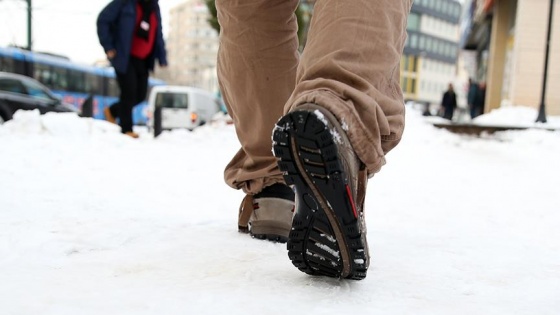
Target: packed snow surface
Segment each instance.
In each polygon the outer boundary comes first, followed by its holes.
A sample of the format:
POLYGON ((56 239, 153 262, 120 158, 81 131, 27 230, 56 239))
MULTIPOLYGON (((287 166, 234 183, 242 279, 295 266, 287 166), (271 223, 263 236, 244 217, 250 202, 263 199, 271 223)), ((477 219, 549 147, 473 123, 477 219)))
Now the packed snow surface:
MULTIPOLYGON (((387 157, 388 164, 369 182, 366 206, 369 245, 372 259, 367 278, 361 282, 307 276, 294 268, 288 258, 285 245, 256 240, 237 232, 237 213, 243 194, 223 184, 223 169, 239 147, 233 126, 219 121, 191 132, 180 130, 165 133, 155 139, 144 129, 138 128, 142 138, 135 140, 120 134, 117 127, 106 122, 79 118, 71 114, 50 114, 39 116, 37 112, 18 112, 15 119, 0 126, 0 313, 56 315, 117 314, 416 314, 560 314, 560 132, 533 129, 503 132, 479 137, 456 135, 430 125, 415 109, 409 108, 404 139, 387 157)), ((504 122, 499 110, 481 119, 504 122)), ((534 109, 521 114, 529 122, 537 116, 534 109)))

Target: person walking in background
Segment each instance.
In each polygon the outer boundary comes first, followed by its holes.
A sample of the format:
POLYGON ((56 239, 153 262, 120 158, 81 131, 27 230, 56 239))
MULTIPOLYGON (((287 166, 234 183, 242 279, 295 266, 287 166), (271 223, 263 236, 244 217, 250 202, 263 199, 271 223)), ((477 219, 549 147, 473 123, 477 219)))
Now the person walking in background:
POLYGON ((443 112, 443 118, 450 120, 452 120, 455 110, 457 106, 456 94, 455 94, 453 85, 451 83, 448 85, 448 89, 443 95, 443 96, 441 104, 443 112))
POLYGON ((474 119, 477 115, 476 104, 479 91, 478 87, 478 83, 474 82, 470 77, 468 83, 467 102, 470 113, 471 119, 474 119))
POLYGON ((149 71, 153 71, 156 58, 164 68, 167 64, 165 45, 162 33, 162 26, 161 15, 158 0, 113 0, 99 13, 97 21, 97 31, 100 43, 115 70, 117 79, 121 94, 118 102, 104 109, 105 120, 116 123, 117 117, 122 133, 137 139, 139 135, 133 132, 132 112, 134 107, 145 99, 148 86, 149 71))
POLYGON ((221 26, 218 60, 218 78, 228 112, 232 117, 241 148, 226 167, 224 174, 226 183, 234 188, 243 190, 246 195, 239 210, 239 230, 257 238, 288 242, 288 255, 295 267, 308 274, 341 278, 362 279, 366 276, 369 260, 364 213, 364 204, 367 181, 385 165, 385 155, 399 143, 404 129, 404 101, 400 84, 400 62, 406 36, 407 17, 412 0, 355 0, 351 1, 325 0, 316 2, 305 49, 300 57, 298 50, 296 11, 299 0, 217 0, 218 20, 221 26))

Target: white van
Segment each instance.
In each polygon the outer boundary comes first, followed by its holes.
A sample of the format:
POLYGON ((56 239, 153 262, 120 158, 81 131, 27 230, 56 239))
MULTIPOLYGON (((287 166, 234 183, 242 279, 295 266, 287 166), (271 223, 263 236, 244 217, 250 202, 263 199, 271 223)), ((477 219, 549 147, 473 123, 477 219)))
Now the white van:
POLYGON ((192 87, 182 86, 163 85, 161 86, 154 86, 151 91, 148 100, 148 111, 147 115, 148 119, 147 124, 150 128, 154 128, 154 111, 156 107, 162 107, 162 129, 186 128, 191 130, 210 121, 214 115, 221 110, 220 100, 210 92, 202 89, 192 87))

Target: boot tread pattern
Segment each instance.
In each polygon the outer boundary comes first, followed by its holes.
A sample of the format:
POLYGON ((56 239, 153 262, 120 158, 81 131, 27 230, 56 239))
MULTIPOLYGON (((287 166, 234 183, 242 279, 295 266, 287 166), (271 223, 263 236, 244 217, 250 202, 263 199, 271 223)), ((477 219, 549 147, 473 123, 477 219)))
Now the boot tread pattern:
POLYGON ((351 198, 347 191, 348 179, 339 159, 337 146, 324 120, 309 111, 294 111, 284 117, 278 122, 273 134, 273 151, 278 160, 278 164, 287 184, 296 186, 297 207, 287 245, 289 257, 294 265, 303 272, 312 275, 320 275, 339 278, 343 276, 343 267, 345 263, 350 265, 350 269, 344 277, 359 280, 365 278, 367 270, 365 247, 365 238, 360 234, 359 222, 354 213, 351 198), (325 211, 331 211, 337 222, 332 225, 325 211), (336 239, 335 229, 343 236, 341 240, 336 239), (341 248, 348 253, 345 260, 341 248))

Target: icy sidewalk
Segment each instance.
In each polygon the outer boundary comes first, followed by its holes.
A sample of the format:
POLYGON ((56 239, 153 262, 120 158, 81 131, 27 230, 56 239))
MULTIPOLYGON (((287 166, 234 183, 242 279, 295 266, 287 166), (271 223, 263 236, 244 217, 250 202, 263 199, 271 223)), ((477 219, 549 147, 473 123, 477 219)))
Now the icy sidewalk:
POLYGON ((0 300, 1 314, 245 314, 249 313, 276 314, 557 314, 560 307, 560 239, 558 197, 560 182, 560 134, 538 130, 506 132, 480 138, 454 135, 426 124, 417 112, 410 109, 403 143, 388 155, 388 165, 370 182, 366 207, 372 264, 367 279, 357 282, 309 277, 291 266, 284 245, 258 241, 236 232, 237 209, 243 195, 223 184, 223 168, 238 147, 232 126, 218 124, 189 132, 179 131, 164 133, 157 140, 146 134, 138 141, 124 137, 100 121, 86 122, 74 117, 28 117, 0 127, 0 300), (45 120, 57 119, 53 128, 45 120))
POLYGON ((425 117, 425 120, 429 122, 436 127, 445 129, 452 132, 460 134, 465 134, 478 135, 482 134, 513 130, 524 130, 533 129, 551 131, 560 131, 560 117, 556 116, 547 116, 547 123, 539 123, 535 122, 538 115, 537 110, 528 107, 518 106, 508 106, 493 110, 489 113, 477 117, 471 120, 467 112, 459 110, 454 116, 452 121, 436 116, 425 117))

